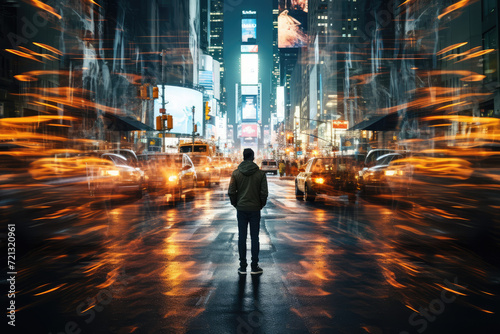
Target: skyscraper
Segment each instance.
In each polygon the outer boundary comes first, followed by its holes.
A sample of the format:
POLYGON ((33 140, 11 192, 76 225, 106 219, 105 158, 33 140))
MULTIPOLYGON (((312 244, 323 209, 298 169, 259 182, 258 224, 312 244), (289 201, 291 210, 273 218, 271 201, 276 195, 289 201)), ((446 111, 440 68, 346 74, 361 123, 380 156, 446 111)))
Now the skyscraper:
POLYGON ((224 76, 225 70, 223 54, 224 47, 223 43, 224 31, 224 0, 210 0, 210 20, 209 24, 210 30, 210 42, 207 50, 214 60, 218 61, 220 65, 220 84, 221 88, 220 107, 220 112, 225 115, 227 111, 226 94, 226 90, 224 82, 224 76))

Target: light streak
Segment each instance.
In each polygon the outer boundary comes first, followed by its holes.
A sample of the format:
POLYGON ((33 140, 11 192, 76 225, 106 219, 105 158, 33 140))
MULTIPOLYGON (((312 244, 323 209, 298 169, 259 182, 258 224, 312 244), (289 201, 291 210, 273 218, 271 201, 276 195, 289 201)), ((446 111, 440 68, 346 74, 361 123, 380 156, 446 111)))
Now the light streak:
POLYGON ((33 44, 40 47, 52 52, 61 56, 63 55, 63 53, 57 49, 53 47, 42 43, 34 42, 33 43, 33 44))
POLYGON ((59 19, 63 18, 60 15, 55 12, 54 8, 38 0, 31 0, 30 2, 35 6, 42 9, 47 12, 55 16, 59 19))

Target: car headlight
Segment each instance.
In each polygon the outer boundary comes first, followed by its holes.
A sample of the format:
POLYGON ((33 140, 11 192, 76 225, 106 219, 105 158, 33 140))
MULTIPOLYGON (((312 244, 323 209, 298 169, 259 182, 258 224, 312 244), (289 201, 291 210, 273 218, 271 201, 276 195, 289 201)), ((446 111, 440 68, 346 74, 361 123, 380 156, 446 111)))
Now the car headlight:
POLYGON ((175 182, 177 180, 177 176, 176 175, 172 175, 168 177, 168 180, 171 182, 175 182))
POLYGON ((119 171, 117 170, 106 170, 106 175, 113 176, 119 176, 119 171))
POLYGON ((386 176, 392 176, 396 174, 396 171, 394 170, 386 170, 385 173, 386 176))
POLYGON ((323 184, 325 180, 322 178, 316 178, 315 177, 314 182, 319 184, 323 184))

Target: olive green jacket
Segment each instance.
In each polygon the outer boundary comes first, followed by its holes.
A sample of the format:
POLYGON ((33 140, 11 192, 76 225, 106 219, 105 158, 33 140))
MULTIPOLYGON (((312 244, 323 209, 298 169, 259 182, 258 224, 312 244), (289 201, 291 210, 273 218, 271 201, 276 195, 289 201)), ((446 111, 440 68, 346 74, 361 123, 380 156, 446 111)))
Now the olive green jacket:
POLYGON ((259 211, 266 205, 268 194, 268 186, 265 172, 261 171, 258 166, 252 161, 243 161, 233 173, 232 173, 228 189, 228 193, 231 203, 237 210, 246 211, 259 211))

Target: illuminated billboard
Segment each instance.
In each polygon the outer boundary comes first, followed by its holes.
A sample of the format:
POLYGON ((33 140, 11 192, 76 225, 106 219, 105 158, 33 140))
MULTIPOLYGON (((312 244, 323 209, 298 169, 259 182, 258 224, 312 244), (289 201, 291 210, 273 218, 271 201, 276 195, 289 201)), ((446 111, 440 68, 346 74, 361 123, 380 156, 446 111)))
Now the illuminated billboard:
MULTIPOLYGON (((199 91, 188 88, 173 86, 165 86, 165 101, 169 103, 165 105, 166 113, 173 116, 173 126, 172 133, 188 134, 192 134, 193 128, 193 116, 192 107, 195 106, 195 114, 194 118, 198 133, 203 133, 203 119, 204 115, 203 104, 203 94, 199 91)), ((163 91, 162 86, 159 86, 159 98, 154 100, 154 114, 155 118, 160 115, 159 110, 161 107, 163 98, 162 91, 163 91)))
POLYGON ((241 137, 248 137, 257 138, 258 136, 258 124, 241 123, 241 137))
POLYGON ((297 48, 306 46, 307 42, 307 24, 308 0, 281 0, 279 3, 278 28, 278 48, 297 48))
POLYGON ((277 89, 276 101, 277 111, 277 118, 279 122, 283 121, 284 120, 285 110, 285 104, 284 99, 285 101, 285 95, 284 86, 278 86, 277 89))
POLYGON ((258 84, 258 54, 241 54, 241 85, 250 84, 258 84))
POLYGON ((334 129, 348 129, 348 121, 346 120, 334 120, 332 123, 334 129))
POLYGON ((245 18, 243 19, 242 20, 242 42, 246 43, 251 41, 255 41, 257 37, 257 20, 253 18, 245 18))
POLYGON ((258 45, 241 45, 241 52, 244 53, 257 53, 258 51, 258 45))
POLYGON ((257 96, 255 95, 242 95, 242 119, 245 120, 256 120, 257 118, 257 96))

